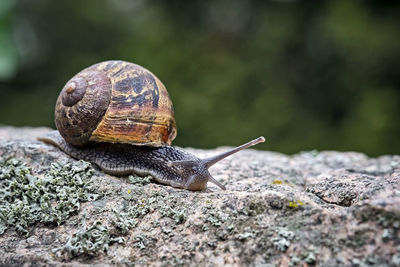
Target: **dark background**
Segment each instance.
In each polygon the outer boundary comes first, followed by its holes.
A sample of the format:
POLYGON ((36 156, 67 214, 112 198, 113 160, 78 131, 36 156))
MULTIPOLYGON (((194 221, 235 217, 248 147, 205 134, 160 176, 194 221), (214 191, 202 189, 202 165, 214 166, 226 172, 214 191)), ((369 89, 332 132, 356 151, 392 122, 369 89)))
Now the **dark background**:
POLYGON ((110 59, 122 59, 142 65, 157 75, 166 86, 173 100, 178 128, 177 145, 207 148, 224 145, 237 145, 263 134, 268 141, 256 148, 292 153, 302 150, 350 150, 361 151, 373 156, 390 153, 400 153, 400 1, 244 1, 240 0, 194 1, 120 0, 58 1, 50 0, 22 1, 0 0, 0 123, 21 126, 54 126, 53 113, 56 97, 67 80, 82 69, 97 62, 110 59))

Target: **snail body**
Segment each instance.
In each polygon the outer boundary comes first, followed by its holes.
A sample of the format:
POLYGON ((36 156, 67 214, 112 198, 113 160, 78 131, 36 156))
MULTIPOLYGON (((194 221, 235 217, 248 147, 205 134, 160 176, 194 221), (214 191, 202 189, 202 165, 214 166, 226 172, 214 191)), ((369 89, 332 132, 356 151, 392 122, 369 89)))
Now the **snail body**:
POLYGON ((121 176, 133 173, 141 176, 148 175, 152 176, 157 182, 179 188, 194 190, 201 190, 206 188, 207 182, 212 182, 225 191, 224 186, 212 177, 207 169, 223 158, 265 140, 261 137, 221 154, 205 159, 201 159, 171 144, 177 133, 172 104, 165 87, 155 75, 141 66, 123 61, 106 61, 94 65, 85 69, 72 78, 64 87, 57 100, 55 115, 56 124, 58 131, 53 131, 37 139, 55 146, 76 159, 82 159, 93 163, 100 167, 103 171, 112 175, 121 176))

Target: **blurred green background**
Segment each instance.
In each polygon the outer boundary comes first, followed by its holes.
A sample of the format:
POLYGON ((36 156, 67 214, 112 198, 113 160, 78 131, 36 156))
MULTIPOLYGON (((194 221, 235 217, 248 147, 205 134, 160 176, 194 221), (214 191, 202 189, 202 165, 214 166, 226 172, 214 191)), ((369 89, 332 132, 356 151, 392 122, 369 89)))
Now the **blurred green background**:
POLYGON ((149 69, 163 81, 173 99, 179 134, 174 145, 207 148, 224 145, 237 145, 263 134, 268 141, 256 148, 292 153, 302 150, 350 150, 361 151, 373 156, 400 152, 400 1, 282 1, 264 1, 224 0, 206 1, 108 0, 68 1, 38 0, 34 1, 0 0, 0 123, 21 126, 53 126, 53 111, 57 95, 67 80, 82 69, 97 62, 110 59, 121 59, 139 64, 149 69))

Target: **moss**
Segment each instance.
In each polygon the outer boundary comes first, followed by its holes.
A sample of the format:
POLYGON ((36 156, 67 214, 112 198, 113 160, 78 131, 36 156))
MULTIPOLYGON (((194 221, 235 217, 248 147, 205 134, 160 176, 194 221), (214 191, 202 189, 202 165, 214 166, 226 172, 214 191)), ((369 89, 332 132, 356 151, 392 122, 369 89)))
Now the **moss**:
POLYGON ((39 222, 46 223, 54 223, 61 224, 80 209, 80 203, 94 200, 100 197, 93 185, 91 177, 94 171, 89 163, 83 161, 79 161, 72 164, 66 161, 60 161, 51 164, 50 169, 46 171, 43 176, 38 176, 32 175, 32 171, 22 160, 11 158, 6 160, 0 158, 0 234, 3 234, 10 227, 16 229, 18 233, 29 236, 29 226, 39 222))

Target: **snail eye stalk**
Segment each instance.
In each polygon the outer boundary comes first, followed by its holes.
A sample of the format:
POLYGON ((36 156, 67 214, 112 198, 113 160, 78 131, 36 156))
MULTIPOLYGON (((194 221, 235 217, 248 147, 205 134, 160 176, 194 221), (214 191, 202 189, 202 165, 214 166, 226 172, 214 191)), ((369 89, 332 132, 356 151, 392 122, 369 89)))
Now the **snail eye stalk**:
POLYGON ((262 142, 265 142, 265 138, 262 136, 242 145, 225 152, 222 153, 218 155, 207 158, 202 160, 203 164, 208 168, 212 166, 216 163, 229 156, 247 148, 255 145, 262 142))

